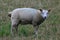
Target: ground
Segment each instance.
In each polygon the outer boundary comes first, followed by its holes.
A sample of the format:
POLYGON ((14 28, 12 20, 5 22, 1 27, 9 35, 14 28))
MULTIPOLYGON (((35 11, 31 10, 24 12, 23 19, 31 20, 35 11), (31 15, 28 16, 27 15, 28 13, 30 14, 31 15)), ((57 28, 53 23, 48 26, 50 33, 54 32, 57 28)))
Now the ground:
POLYGON ((10 17, 8 17, 8 12, 9 12, 16 8, 30 7, 33 8, 38 9, 42 8, 40 9, 51 9, 51 13, 50 11, 48 18, 39 26, 38 33, 38 40, 60 40, 60 0, 0 0, 0 40, 11 40, 12 39, 13 40, 14 39, 15 40, 34 40, 33 36, 33 32, 34 30, 32 26, 33 25, 19 25, 19 29, 18 27, 19 32, 19 36, 14 37, 13 39, 12 38, 10 34, 11 24, 10 17), (22 33, 23 35, 21 38, 22 33), (24 39, 22 39, 22 38, 23 38, 24 39))

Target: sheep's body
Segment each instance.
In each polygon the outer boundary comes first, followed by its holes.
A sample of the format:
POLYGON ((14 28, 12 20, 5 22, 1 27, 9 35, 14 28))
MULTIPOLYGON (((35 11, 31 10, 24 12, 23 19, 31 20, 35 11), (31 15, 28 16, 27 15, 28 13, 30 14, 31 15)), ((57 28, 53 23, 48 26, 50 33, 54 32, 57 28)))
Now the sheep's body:
POLYGON ((41 9, 39 10, 31 8, 18 8, 16 9, 11 12, 9 12, 9 16, 11 16, 11 24, 12 22, 11 27, 11 31, 12 35, 15 34, 13 31, 15 30, 13 29, 16 29, 16 34, 17 33, 18 25, 21 24, 32 24, 35 30, 35 34, 37 35, 37 32, 39 25, 40 24, 44 21, 47 16, 48 11, 51 11, 49 10, 43 10, 41 9))
POLYGON ((14 25, 17 25, 19 21, 20 24, 32 24, 36 22, 36 25, 40 23, 41 23, 42 19, 43 19, 40 13, 41 13, 40 10, 38 10, 30 8, 20 8, 13 10, 11 14, 11 17, 12 25, 16 24, 14 25))

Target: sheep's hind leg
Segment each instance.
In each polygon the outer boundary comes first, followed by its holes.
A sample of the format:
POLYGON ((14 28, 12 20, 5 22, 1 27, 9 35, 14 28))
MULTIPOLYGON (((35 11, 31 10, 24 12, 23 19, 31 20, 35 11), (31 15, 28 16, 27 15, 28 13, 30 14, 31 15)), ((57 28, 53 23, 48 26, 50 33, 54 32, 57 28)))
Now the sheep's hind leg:
POLYGON ((12 21, 11 32, 12 36, 16 36, 18 32, 18 24, 19 20, 15 19, 13 20, 12 21))

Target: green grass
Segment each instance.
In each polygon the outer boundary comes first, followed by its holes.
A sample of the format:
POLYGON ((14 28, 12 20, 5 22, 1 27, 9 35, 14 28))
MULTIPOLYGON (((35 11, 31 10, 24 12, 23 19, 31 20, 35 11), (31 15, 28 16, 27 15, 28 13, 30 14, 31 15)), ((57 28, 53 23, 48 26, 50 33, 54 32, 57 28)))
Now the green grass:
MULTIPOLYGON (((38 30, 38 40, 60 40, 60 0, 0 0, 0 40, 2 40, 3 37, 3 40, 11 40, 11 37, 10 37, 11 21, 10 21, 10 17, 8 17, 8 12, 12 11, 13 9, 15 9, 15 8, 21 8, 21 7, 32 7, 33 8, 39 9, 42 8, 42 9, 49 9, 50 8, 51 9, 51 12, 49 13, 49 17, 40 26, 38 30)), ((23 34, 23 38, 24 40, 34 40, 33 38, 31 39, 31 37, 33 37, 33 32, 34 32, 34 29, 33 28, 32 25, 19 25, 18 31, 19 30, 19 36, 21 36, 23 34)), ((14 38, 15 40, 21 40, 22 39, 21 37, 16 37, 16 38, 14 38), (16 39, 17 38, 17 39, 16 39)))

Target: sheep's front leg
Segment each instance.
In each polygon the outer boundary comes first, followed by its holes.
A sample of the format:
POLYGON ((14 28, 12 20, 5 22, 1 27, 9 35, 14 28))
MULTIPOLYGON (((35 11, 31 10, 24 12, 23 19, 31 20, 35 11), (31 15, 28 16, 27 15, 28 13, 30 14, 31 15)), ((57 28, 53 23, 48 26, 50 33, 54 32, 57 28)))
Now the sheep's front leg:
POLYGON ((39 39, 38 38, 38 30, 39 26, 35 25, 32 27, 34 27, 34 31, 35 37, 34 35, 35 40, 39 39))

